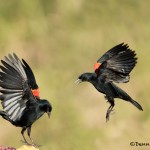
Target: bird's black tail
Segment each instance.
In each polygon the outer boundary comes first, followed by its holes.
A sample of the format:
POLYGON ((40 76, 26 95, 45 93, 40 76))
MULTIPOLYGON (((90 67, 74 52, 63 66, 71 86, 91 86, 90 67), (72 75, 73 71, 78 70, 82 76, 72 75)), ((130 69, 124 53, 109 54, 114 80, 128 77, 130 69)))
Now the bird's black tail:
POLYGON ((116 85, 112 83, 113 84, 111 84, 114 90, 116 97, 117 98, 123 99, 123 100, 131 102, 135 107, 142 111, 143 111, 143 109, 141 105, 130 97, 127 93, 120 88, 116 86, 116 85))
POLYGON ((143 111, 143 109, 141 105, 139 103, 132 99, 130 99, 130 102, 136 107, 140 110, 143 111))

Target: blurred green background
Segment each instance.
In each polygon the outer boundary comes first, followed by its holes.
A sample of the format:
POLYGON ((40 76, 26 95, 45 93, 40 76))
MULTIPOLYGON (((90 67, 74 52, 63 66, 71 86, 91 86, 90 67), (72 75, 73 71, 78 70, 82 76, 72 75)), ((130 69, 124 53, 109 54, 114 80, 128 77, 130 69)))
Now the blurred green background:
MULTIPOLYGON (((3 59, 6 54, 14 52, 17 53, 19 57, 24 58, 30 65, 35 73, 40 90, 41 98, 46 98, 52 103, 53 109, 52 114, 49 120, 46 114, 33 125, 31 136, 37 143, 43 145, 40 149, 45 150, 121 150, 134 149, 138 150, 150 148, 145 146, 142 147, 130 146, 130 142, 150 142, 150 105, 149 95, 150 83, 150 61, 149 57, 150 51, 149 49, 150 45, 150 1, 142 0, 68 0, 10 0, 8 1, 0 0, 0 59, 3 59), (73 83, 82 72, 93 72, 93 65, 102 54, 110 48, 123 42, 128 43, 132 49, 136 51, 138 59, 138 64, 132 72, 130 82, 126 84, 118 84, 143 106, 144 111, 142 113, 129 103, 116 98, 115 114, 111 116, 109 123, 105 123, 105 114, 109 105, 102 94, 98 93, 91 84, 84 83, 77 86, 73 83)), ((0 117, 0 145, 19 147, 22 145, 21 141, 22 137, 20 133, 21 129, 13 126, 0 117)))

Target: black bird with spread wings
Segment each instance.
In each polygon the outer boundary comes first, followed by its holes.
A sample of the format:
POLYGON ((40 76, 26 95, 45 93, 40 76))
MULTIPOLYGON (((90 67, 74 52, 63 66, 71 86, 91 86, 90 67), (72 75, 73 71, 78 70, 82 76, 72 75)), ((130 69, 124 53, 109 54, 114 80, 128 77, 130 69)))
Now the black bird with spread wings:
POLYGON ((2 102, 3 111, 0 111, 0 115, 5 119, 9 121, 12 124, 18 127, 22 127, 22 129, 21 133, 23 137, 25 143, 31 145, 35 145, 33 141, 30 136, 31 128, 32 124, 38 119, 45 113, 46 113, 50 116, 51 110, 52 112, 52 107, 50 103, 46 100, 42 99, 40 99, 38 86, 35 79, 34 75, 29 65, 23 59, 22 61, 18 58, 16 54, 11 55, 10 53, 4 60, 1 60, 2 65, 0 67, 1 71, 0 72, 0 92, 2 93, 0 96, 1 104, 2 102), (32 143, 28 143, 24 136, 24 133, 26 130, 29 137, 32 143))
POLYGON ((109 119, 109 116, 115 104, 114 99, 114 98, 118 98, 122 99, 131 103, 140 110, 143 110, 140 104, 134 100, 124 91, 113 83, 113 82, 120 83, 124 83, 128 82, 130 77, 129 75, 132 70, 135 66, 137 62, 136 54, 135 51, 131 50, 127 44, 122 43, 112 48, 103 55, 97 62, 94 66, 95 72, 93 73, 84 73, 78 77, 77 83, 84 82, 86 81, 91 83, 98 91, 104 94, 105 94, 105 98, 107 99, 110 104, 110 106, 107 111, 106 116, 106 121, 110 120, 109 119))

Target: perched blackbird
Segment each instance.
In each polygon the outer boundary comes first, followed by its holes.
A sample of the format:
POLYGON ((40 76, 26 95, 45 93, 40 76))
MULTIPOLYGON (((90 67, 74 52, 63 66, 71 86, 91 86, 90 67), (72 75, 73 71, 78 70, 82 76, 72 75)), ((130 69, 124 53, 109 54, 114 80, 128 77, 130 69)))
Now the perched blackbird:
POLYGON ((23 137, 25 143, 31 145, 35 145, 33 141, 30 136, 31 128, 33 123, 38 119, 45 113, 47 113, 49 117, 52 110, 52 106, 51 105, 48 101, 44 99, 40 99, 39 94, 39 90, 33 73, 29 65, 22 58, 22 61, 18 58, 16 54, 11 55, 10 53, 4 60, 1 60, 2 64, 0 67, 1 71, 0 72, 0 91, 3 95, 0 95, 0 99, 2 102, 3 111, 0 111, 0 115, 5 119, 9 121, 12 124, 18 127, 21 127, 22 129, 21 133, 23 137), (24 133, 26 130, 29 137, 32 143, 28 143, 25 137, 24 138, 24 133))
POLYGON ((124 91, 120 88, 116 86, 113 82, 113 81, 117 83, 125 83, 129 81, 129 75, 132 70, 135 66, 137 62, 136 54, 135 51, 131 50, 127 44, 122 43, 112 48, 103 55, 97 62, 94 66, 95 72, 91 73, 84 73, 78 77, 77 83, 85 82, 90 82, 98 91, 104 94, 105 94, 105 98, 107 99, 110 104, 110 106, 107 111, 106 116, 106 121, 110 120, 109 119, 109 116, 115 105, 114 98, 119 98, 132 103, 132 104, 140 110, 143 110, 140 104, 134 100, 124 91))

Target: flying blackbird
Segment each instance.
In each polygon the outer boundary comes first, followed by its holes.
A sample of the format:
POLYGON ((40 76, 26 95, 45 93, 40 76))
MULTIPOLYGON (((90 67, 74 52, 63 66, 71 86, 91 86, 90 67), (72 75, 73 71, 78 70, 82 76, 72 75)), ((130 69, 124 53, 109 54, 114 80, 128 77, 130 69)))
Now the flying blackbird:
POLYGON ((134 100, 124 91, 113 83, 113 81, 117 83, 125 83, 129 81, 129 75, 132 70, 135 66, 137 62, 136 54, 135 51, 131 50, 127 44, 122 43, 112 48, 105 53, 97 62, 94 66, 94 68, 95 72, 91 73, 84 73, 79 76, 77 81, 75 82, 79 83, 84 82, 89 82, 100 92, 104 94, 105 94, 105 98, 107 99, 110 104, 110 106, 107 111, 106 116, 106 121, 110 120, 109 119, 109 116, 115 105, 114 98, 118 98, 122 99, 131 103, 140 110, 143 110, 140 104, 134 100))
POLYGON ((22 129, 21 133, 23 137, 25 143, 29 145, 36 145, 33 141, 30 136, 32 124, 38 119, 45 113, 47 113, 49 117, 52 110, 52 106, 51 105, 48 101, 44 99, 40 99, 39 93, 39 89, 35 79, 35 77, 29 65, 22 58, 22 61, 18 58, 16 54, 11 55, 10 53, 4 60, 1 60, 2 65, 0 67, 1 71, 0 72, 0 91, 3 95, 0 95, 0 99, 2 102, 3 111, 0 111, 0 115, 5 119, 9 121, 9 122, 17 127, 21 127, 22 129), (28 143, 24 135, 24 133, 26 130, 29 137, 32 143, 28 143))

